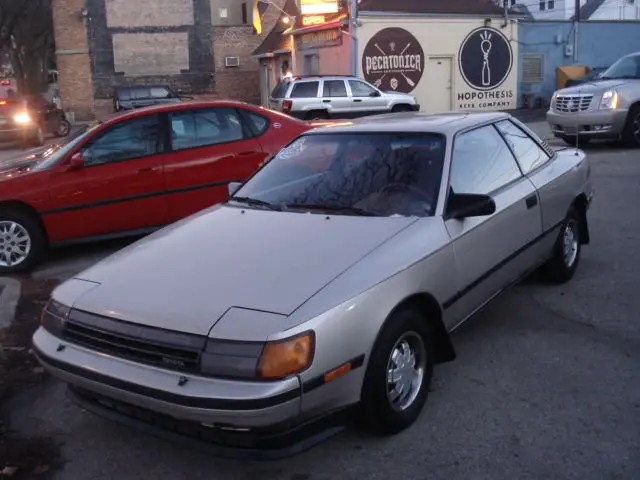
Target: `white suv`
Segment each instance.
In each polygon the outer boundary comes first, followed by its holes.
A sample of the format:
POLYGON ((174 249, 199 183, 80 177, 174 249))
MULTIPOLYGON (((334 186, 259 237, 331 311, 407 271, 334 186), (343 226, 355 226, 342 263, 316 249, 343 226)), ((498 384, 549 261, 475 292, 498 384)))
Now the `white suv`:
POLYGON ((272 91, 270 98, 270 108, 303 119, 350 118, 382 113, 406 111, 418 111, 420 107, 415 98, 409 94, 394 92, 383 92, 367 82, 352 76, 317 76, 297 76, 281 80, 272 91))

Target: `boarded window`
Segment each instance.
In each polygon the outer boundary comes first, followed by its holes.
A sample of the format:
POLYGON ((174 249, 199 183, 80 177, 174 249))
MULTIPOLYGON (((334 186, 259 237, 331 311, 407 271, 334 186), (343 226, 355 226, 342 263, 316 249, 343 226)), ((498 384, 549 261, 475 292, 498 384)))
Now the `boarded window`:
POLYGON ((522 80, 523 83, 539 83, 543 81, 543 56, 535 54, 525 54, 522 58, 522 67, 523 65, 522 80))

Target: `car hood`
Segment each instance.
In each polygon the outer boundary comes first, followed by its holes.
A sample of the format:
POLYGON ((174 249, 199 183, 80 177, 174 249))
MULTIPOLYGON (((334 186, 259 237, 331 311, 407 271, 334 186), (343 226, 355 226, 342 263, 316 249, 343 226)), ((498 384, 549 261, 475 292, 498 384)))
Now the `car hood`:
POLYGON ((205 335, 230 308, 237 307, 288 316, 323 287, 378 246, 414 222, 413 218, 398 217, 392 218, 342 216, 243 209, 222 205, 204 211, 157 232, 129 246, 78 275, 78 279, 95 282, 100 285, 77 298, 74 307, 102 315, 156 327, 205 335))
POLYGON ((28 172, 30 167, 32 166, 42 159, 44 154, 51 150, 51 146, 46 147, 41 147, 24 152, 18 154, 8 158, 0 160, 0 180, 11 178, 19 174, 28 172))
POLYGON ((577 94, 590 94, 603 93, 608 90, 616 88, 631 81, 636 81, 634 80, 597 80, 593 81, 588 81, 579 85, 558 90, 558 95, 577 94))

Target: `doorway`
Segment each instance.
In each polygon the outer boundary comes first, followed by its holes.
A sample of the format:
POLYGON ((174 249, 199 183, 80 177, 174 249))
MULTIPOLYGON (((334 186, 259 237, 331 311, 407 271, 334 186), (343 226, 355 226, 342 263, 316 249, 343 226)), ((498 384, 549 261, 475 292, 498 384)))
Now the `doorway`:
POLYGON ((428 99, 425 109, 428 113, 439 113, 450 112, 452 109, 452 97, 453 60, 453 56, 433 56, 428 59, 426 70, 427 83, 431 92, 428 99))

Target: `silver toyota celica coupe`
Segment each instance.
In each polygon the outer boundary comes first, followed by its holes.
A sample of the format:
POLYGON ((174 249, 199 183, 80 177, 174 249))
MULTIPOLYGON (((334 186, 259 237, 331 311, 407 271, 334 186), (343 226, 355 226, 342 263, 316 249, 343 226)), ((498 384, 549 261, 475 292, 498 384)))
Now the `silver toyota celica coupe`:
POLYGON ((512 284, 539 267, 550 281, 566 282, 575 274, 583 244, 589 243, 587 213, 592 197, 589 162, 581 150, 570 148, 554 151, 523 124, 504 113, 457 113, 434 115, 402 112, 329 125, 307 132, 285 147, 243 185, 229 184, 230 200, 171 225, 127 247, 57 287, 43 312, 42 325, 33 336, 34 352, 49 371, 69 384, 72 397, 88 410, 190 442, 194 438, 227 450, 285 455, 338 427, 338 412, 356 412, 365 424, 384 434, 394 434, 412 425, 425 405, 434 365, 456 358, 449 333, 512 284))

